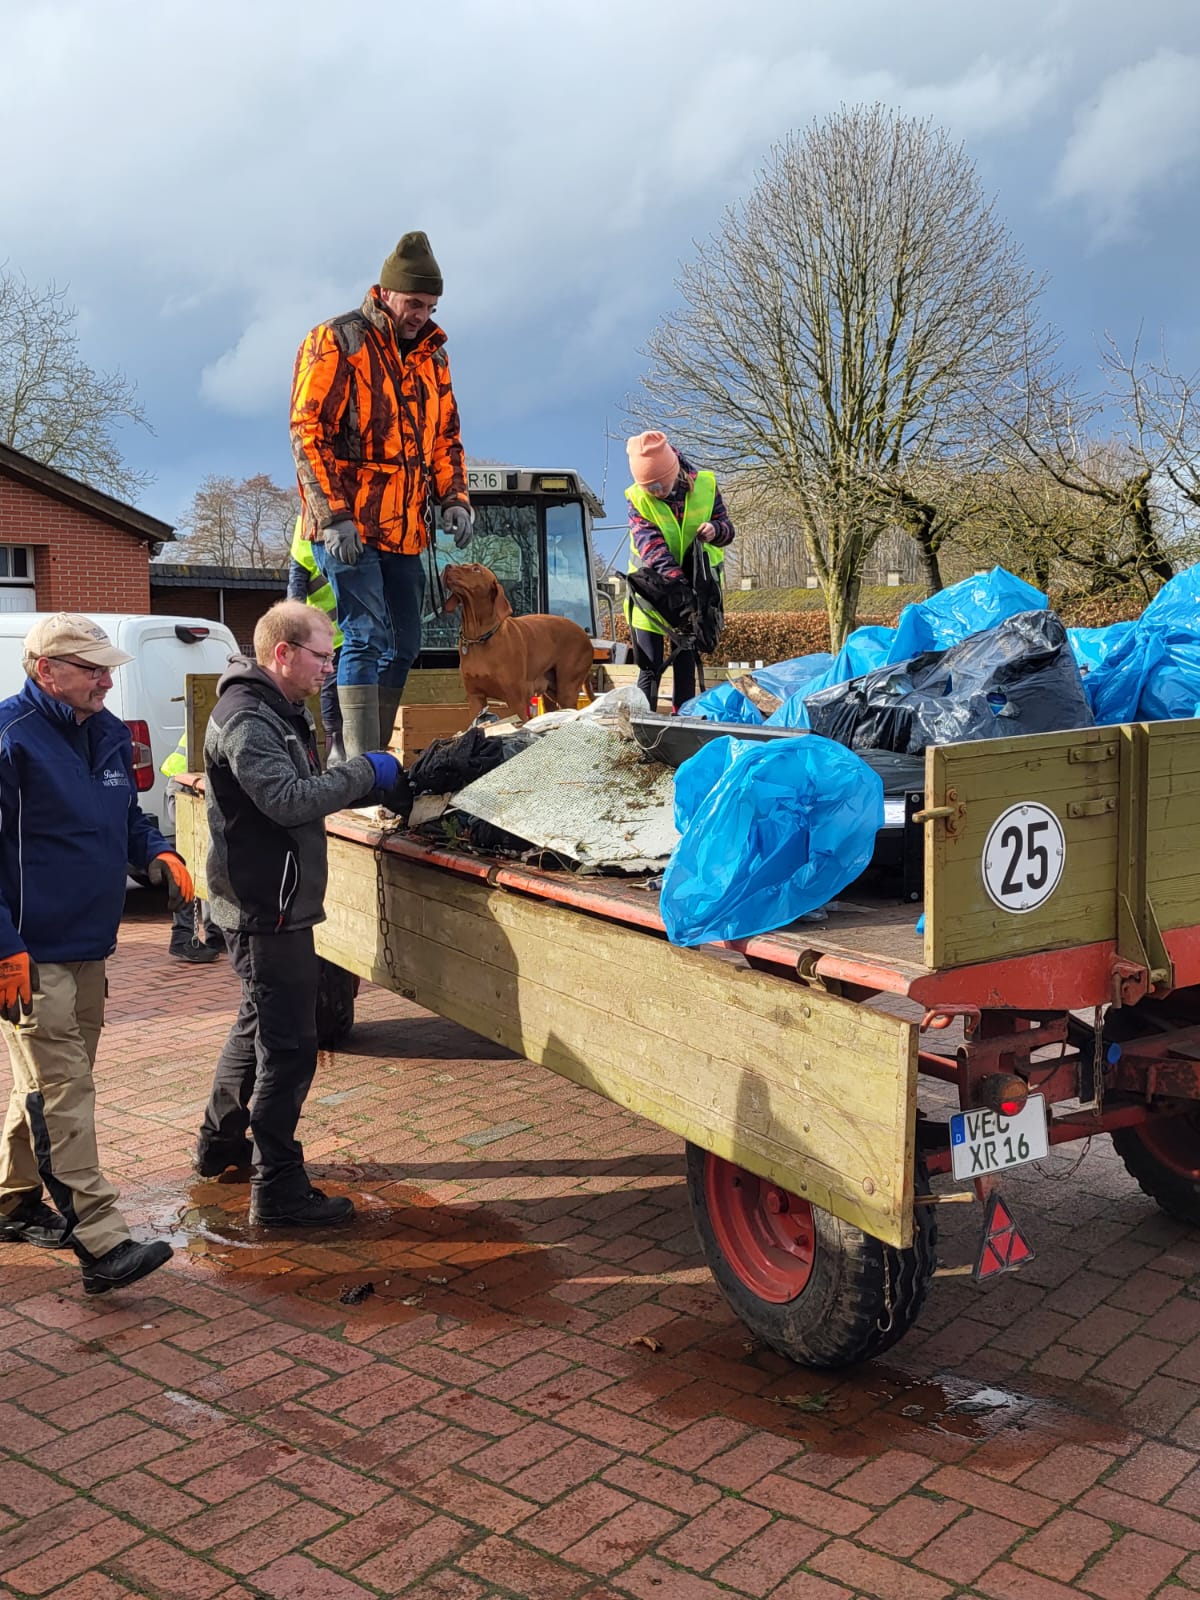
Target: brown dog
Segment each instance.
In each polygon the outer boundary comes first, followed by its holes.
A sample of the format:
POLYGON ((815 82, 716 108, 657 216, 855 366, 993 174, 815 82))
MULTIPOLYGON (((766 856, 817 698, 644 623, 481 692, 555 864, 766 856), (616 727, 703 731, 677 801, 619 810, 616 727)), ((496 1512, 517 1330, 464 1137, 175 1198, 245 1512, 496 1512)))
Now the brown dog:
POLYGON ((475 718, 491 699, 505 702, 510 713, 525 720, 532 695, 542 693, 551 708, 574 708, 593 662, 593 644, 583 629, 570 620, 549 614, 514 617, 506 594, 493 572, 485 566, 472 563, 446 566, 443 576, 447 594, 446 612, 461 608, 460 670, 471 715, 475 718))

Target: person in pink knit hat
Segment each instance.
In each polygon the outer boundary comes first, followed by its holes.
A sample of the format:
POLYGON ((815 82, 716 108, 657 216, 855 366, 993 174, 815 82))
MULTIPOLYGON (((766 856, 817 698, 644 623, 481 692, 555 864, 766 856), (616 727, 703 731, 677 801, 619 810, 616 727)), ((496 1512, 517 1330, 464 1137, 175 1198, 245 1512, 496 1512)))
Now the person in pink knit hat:
MULTIPOLYGON (((627 572, 649 571, 679 597, 678 609, 685 612, 695 600, 684 569, 697 539, 707 546, 711 568, 719 577, 725 549, 736 536, 712 471, 696 471, 659 430, 649 430, 627 440, 627 451, 633 483, 624 491, 629 504, 630 551, 627 572)), ((626 615, 631 630, 635 662, 639 669, 638 684, 654 711, 666 662, 666 639, 661 622, 630 599, 626 603, 626 615)), ((673 708, 677 713, 696 693, 696 655, 694 649, 676 647, 671 654, 673 708)))

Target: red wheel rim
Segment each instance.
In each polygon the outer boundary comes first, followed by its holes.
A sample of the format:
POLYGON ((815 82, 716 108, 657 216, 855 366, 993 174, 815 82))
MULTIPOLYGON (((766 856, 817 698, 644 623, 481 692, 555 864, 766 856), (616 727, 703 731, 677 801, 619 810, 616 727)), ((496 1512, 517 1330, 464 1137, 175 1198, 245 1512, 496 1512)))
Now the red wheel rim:
POLYGON ((794 1299, 807 1287, 815 1256, 815 1230, 811 1203, 709 1152, 705 1168, 705 1196, 709 1220, 718 1245, 734 1273, 759 1299, 781 1305, 794 1299))
POLYGON ((1140 1126, 1137 1130, 1138 1136, 1145 1149, 1163 1165, 1179 1176, 1194 1182, 1200 1182, 1200 1116, 1190 1114, 1181 1116, 1156 1118, 1140 1126))

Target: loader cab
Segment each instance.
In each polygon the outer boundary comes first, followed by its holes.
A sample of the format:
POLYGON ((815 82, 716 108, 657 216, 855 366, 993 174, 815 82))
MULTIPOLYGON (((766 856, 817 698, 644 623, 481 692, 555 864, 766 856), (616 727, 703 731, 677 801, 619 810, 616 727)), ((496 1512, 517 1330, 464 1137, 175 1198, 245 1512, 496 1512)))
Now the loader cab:
MULTIPOLYGON (((435 548, 438 571, 457 561, 477 562, 492 569, 504 588, 516 616, 547 612, 574 620, 594 639, 598 634, 597 602, 593 582, 592 522, 605 514, 598 498, 574 471, 498 466, 468 466, 468 487, 476 517, 473 539, 467 551, 460 553, 442 529, 439 512, 435 548)), ((427 587, 418 669, 458 666, 459 616, 440 612, 440 596, 427 587)))

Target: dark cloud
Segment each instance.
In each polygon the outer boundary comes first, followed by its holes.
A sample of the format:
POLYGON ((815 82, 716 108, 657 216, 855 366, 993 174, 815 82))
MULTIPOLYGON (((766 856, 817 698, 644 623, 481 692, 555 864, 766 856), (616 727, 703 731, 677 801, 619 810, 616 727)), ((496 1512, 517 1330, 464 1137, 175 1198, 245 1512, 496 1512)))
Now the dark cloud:
MULTIPOLYGON (((578 8, 544 0, 456 0, 417 10, 309 0, 210 0, 204 7, 128 6, 109 0, 0 0, 0 141, 22 154, 0 169, 0 254, 35 280, 69 281, 90 358, 136 378, 158 433, 130 449, 158 477, 146 507, 174 519, 206 471, 290 475, 285 413, 293 353, 308 325, 356 302, 401 230, 428 230, 447 277, 443 313, 469 447, 476 455, 576 463, 597 484, 604 470, 605 426, 621 431, 620 401, 638 379, 638 349, 671 300, 678 263, 748 186, 770 143, 845 102, 879 99, 942 122, 963 138, 1034 266, 1052 273, 1050 305, 1080 361, 1100 328, 1164 327, 1181 360, 1196 358, 1191 282, 1200 126, 1200 20, 1174 0, 1142 0, 1135 13, 1115 0, 1018 0, 987 10, 952 0, 848 0, 838 7, 783 0, 665 0, 578 8)), ((615 512, 624 472, 616 446, 609 489, 615 512)))

